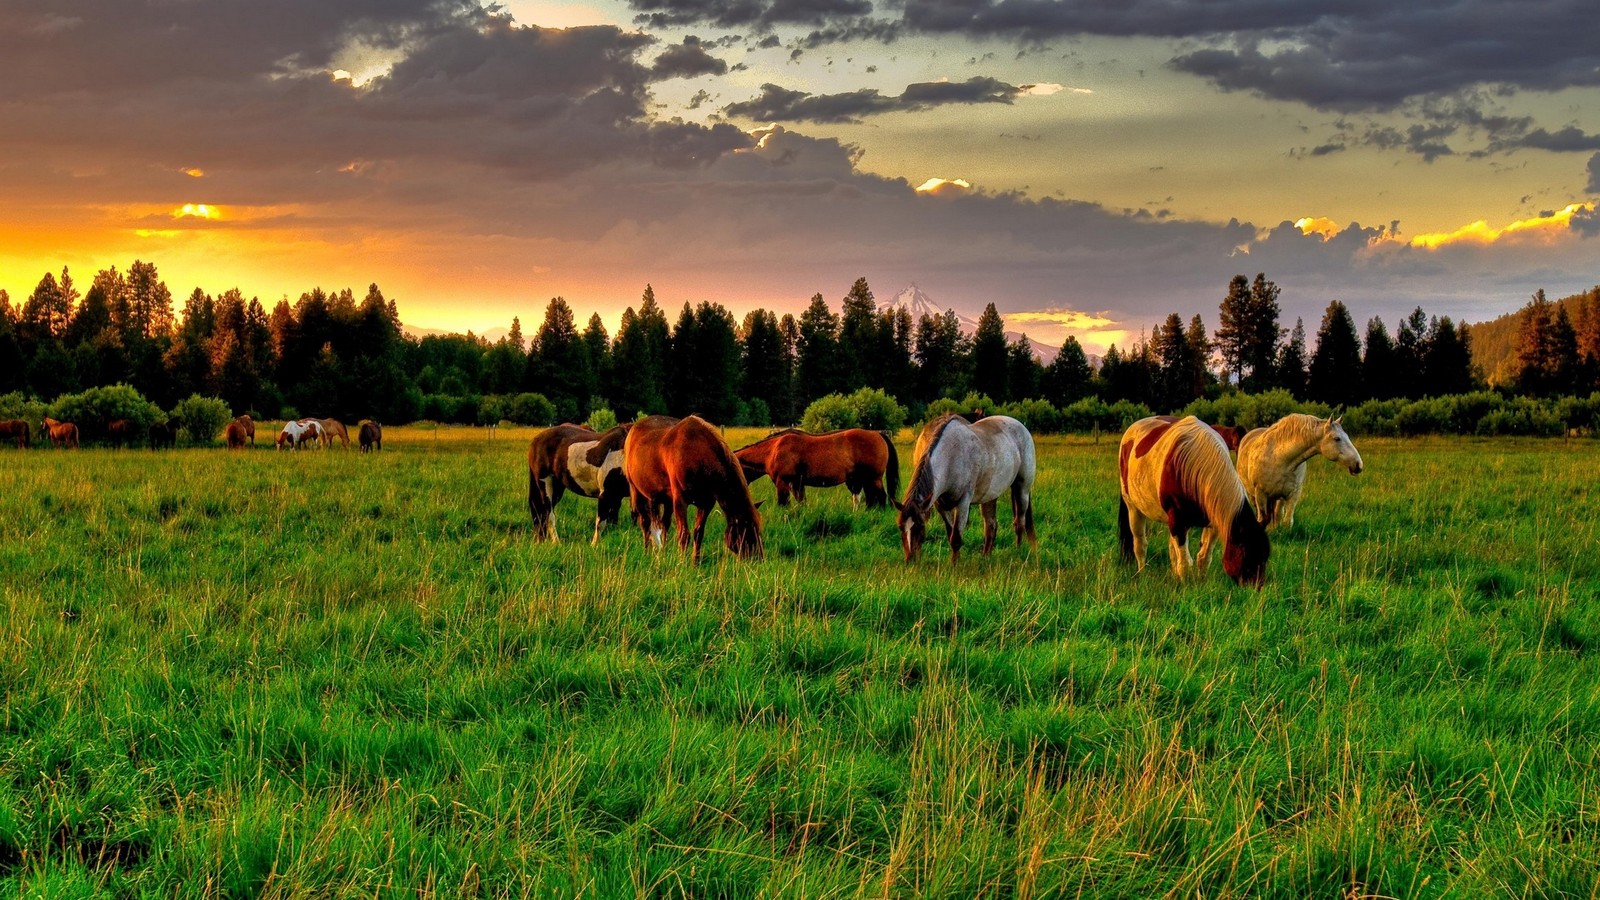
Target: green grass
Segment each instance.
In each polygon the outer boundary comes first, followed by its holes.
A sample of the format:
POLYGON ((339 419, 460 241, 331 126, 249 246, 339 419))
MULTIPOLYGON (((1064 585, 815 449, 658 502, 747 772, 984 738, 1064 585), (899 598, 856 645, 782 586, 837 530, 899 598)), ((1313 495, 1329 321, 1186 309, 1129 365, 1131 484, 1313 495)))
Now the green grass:
POLYGON ((938 543, 907 567, 889 513, 853 510, 843 490, 813 490, 806 508, 765 506, 767 560, 740 564, 723 549, 713 516, 705 563, 646 550, 636 529, 624 526, 587 545, 592 502, 568 497, 558 510, 559 546, 528 541, 523 432, 387 430, 385 453, 0 451, 0 891, 55 896, 325 896, 1262 897, 1592 897, 1600 887, 1600 539, 1595 524, 1600 443, 1358 439, 1368 467, 1359 479, 1314 463, 1295 531, 1277 536, 1265 591, 1233 587, 1216 568, 1202 584, 1174 585, 1160 539, 1139 578, 1115 559, 1115 440, 1041 439, 1036 553, 1013 548, 1005 505, 998 550, 951 566, 938 543))

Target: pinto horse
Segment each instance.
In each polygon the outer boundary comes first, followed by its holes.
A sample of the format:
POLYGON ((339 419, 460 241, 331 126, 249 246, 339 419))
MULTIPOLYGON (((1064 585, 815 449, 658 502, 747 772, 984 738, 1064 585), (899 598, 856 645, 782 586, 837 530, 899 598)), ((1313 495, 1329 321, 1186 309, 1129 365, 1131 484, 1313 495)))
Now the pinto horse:
POLYGON ((25 420, 16 419, 0 421, 0 440, 15 440, 18 449, 27 449, 30 444, 30 427, 25 420))
POLYGON ((1305 414, 1290 414, 1267 428, 1252 429, 1239 443, 1238 471, 1262 524, 1269 525, 1279 522, 1285 527, 1293 527, 1295 509, 1302 495, 1307 461, 1319 455, 1346 468, 1353 477, 1363 470, 1362 458, 1342 427, 1342 417, 1324 419, 1305 414))
POLYGON ((358 434, 359 445, 362 452, 370 452, 374 450, 381 450, 382 436, 380 424, 374 420, 363 420, 359 423, 358 434))
POLYGON ((314 448, 320 438, 321 430, 320 424, 313 419, 286 422, 277 437, 277 448, 281 450, 286 448, 297 450, 303 445, 309 443, 314 448))
POLYGON ((53 447, 60 447, 74 449, 79 448, 79 430, 75 423, 67 422, 61 422, 47 417, 43 419, 41 430, 46 433, 53 447))
POLYGON ((845 484, 854 501, 864 497, 868 508, 899 504, 893 497, 899 493, 899 467, 897 451, 889 434, 862 429, 849 429, 819 434, 813 434, 795 429, 785 429, 734 452, 751 484, 763 476, 770 476, 776 488, 778 506, 788 506, 792 494, 796 503, 805 503, 805 487, 829 487, 845 484))
POLYGON ((1154 416, 1136 421, 1126 431, 1119 446, 1120 502, 1118 517, 1119 537, 1123 559, 1144 567, 1147 520, 1166 522, 1170 534, 1169 552, 1174 573, 1181 581, 1194 566, 1201 575, 1208 566, 1215 539, 1220 535, 1223 542, 1223 569, 1235 582, 1262 585, 1271 548, 1264 528, 1257 520, 1221 435, 1192 415, 1173 423, 1154 416), (1204 529, 1198 559, 1191 559, 1187 545, 1188 531, 1197 527, 1204 529))
POLYGON ((631 427, 629 423, 616 426, 602 435, 583 425, 564 424, 545 429, 532 439, 528 450, 529 484, 528 503, 536 539, 558 540, 553 518, 554 508, 567 490, 597 500, 598 504, 592 543, 598 542, 604 527, 617 521, 621 503, 629 490, 622 472, 624 440, 631 427))
POLYGON ((663 544, 673 522, 666 519, 669 506, 679 531, 679 547, 688 547, 692 539, 694 561, 700 562, 705 522, 713 505, 721 509, 726 520, 725 545, 741 558, 762 558, 763 548, 760 517, 750 495, 742 467, 727 444, 711 425, 694 415, 681 420, 663 416, 650 416, 634 424, 624 441, 624 472, 630 487, 632 507, 647 546, 663 544), (687 508, 692 505, 698 509, 691 537, 687 520, 687 508))
MULTIPOLYGON (((1231 426, 1210 425, 1209 427, 1219 435, 1230 452, 1238 452, 1242 432, 1239 428, 1231 426)), ((1181 417, 1169 415, 1160 415, 1151 417, 1167 423, 1177 423, 1181 417)))
POLYGON ((1019 547, 1025 537, 1031 545, 1036 545, 1031 494, 1036 472, 1036 453, 1030 432, 1019 420, 1003 415, 987 416, 970 425, 962 416, 947 413, 925 426, 917 440, 912 478, 897 519, 906 562, 915 561, 926 538, 926 524, 931 511, 936 510, 946 526, 952 564, 958 561, 971 504, 978 503, 984 520, 983 555, 992 551, 997 531, 997 505, 1000 495, 1010 490, 1014 529, 1019 547))

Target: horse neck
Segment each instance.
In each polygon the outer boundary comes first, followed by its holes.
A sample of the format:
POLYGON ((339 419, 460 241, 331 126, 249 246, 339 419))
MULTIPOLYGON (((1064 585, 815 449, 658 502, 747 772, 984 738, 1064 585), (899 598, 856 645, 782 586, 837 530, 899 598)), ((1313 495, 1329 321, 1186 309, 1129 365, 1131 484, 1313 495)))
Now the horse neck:
POLYGON ((1271 439, 1270 454, 1277 463, 1286 468, 1294 467, 1306 462, 1319 453, 1323 435, 1322 420, 1308 415, 1297 414, 1285 418, 1270 429, 1268 435, 1271 439))
POLYGON ((1203 426, 1207 431, 1188 435, 1186 440, 1172 448, 1171 453, 1189 457, 1178 461, 1177 467, 1185 494, 1199 502, 1212 526, 1225 541, 1229 538, 1233 519, 1242 505, 1249 502, 1244 487, 1221 440, 1209 432, 1209 426, 1203 426))

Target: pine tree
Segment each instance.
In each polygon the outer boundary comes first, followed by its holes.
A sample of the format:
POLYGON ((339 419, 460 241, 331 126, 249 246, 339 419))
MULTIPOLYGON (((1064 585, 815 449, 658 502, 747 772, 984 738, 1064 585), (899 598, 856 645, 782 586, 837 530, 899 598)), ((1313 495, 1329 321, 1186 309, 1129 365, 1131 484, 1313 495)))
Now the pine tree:
POLYGON ((24 304, 20 315, 18 329, 24 341, 38 343, 60 338, 64 335, 72 313, 72 298, 52 273, 46 272, 24 304))
POLYGON ((1298 318, 1289 339, 1280 350, 1278 361, 1278 384, 1300 400, 1305 397, 1307 380, 1305 334, 1302 319, 1298 318))
MULTIPOLYGON (((610 337, 601 318, 598 313, 592 313, 581 338, 586 365, 585 392, 588 396, 590 411, 605 406, 609 407, 609 399, 604 392, 611 379, 610 337)), ((517 346, 512 341, 513 335, 520 343, 519 323, 514 318, 512 333, 508 334, 507 341, 510 346, 517 346)))
POLYGON ((1533 296, 1521 312, 1517 343, 1515 384, 1519 393, 1535 396, 1546 396, 1555 390, 1555 352, 1553 331, 1554 317, 1551 309, 1552 305, 1541 288, 1533 296))
POLYGON ((1365 349, 1362 361, 1361 380, 1363 387, 1362 396, 1375 399, 1387 399, 1400 396, 1403 390, 1402 375, 1398 368, 1393 342, 1381 318, 1375 317, 1367 323, 1364 343, 1365 349))
POLYGON ((1068 336, 1062 345, 1055 359, 1046 370, 1043 381, 1044 398, 1057 407, 1063 407, 1092 394, 1094 375, 1085 352, 1075 336, 1068 336))
POLYGON ((1249 344, 1246 361, 1249 366, 1251 383, 1248 389, 1258 391, 1274 387, 1275 375, 1278 370, 1279 346, 1285 331, 1278 325, 1280 288, 1262 273, 1258 273, 1251 285, 1250 297, 1249 344))
POLYGON ((1409 316, 1401 321, 1395 337, 1395 362, 1398 372, 1404 373, 1403 385, 1399 386, 1399 395, 1414 399, 1423 396, 1429 382, 1425 367, 1428 354, 1428 318, 1419 305, 1409 316))
POLYGON ((1581 363, 1578 351, 1577 337, 1565 305, 1555 304, 1550 330, 1551 360, 1551 393, 1555 395, 1570 395, 1575 392, 1581 375, 1581 363))
POLYGON ((866 279, 862 277, 856 280, 842 302, 839 323, 839 353, 842 387, 846 392, 861 387, 882 387, 883 345, 874 297, 866 279))
POLYGON ((796 362, 797 376, 795 387, 796 405, 802 409, 819 397, 842 390, 839 355, 839 317, 833 313, 819 292, 813 298, 798 320, 798 338, 796 348, 796 362))
POLYGON ((693 308, 686 300, 675 323, 671 336, 668 355, 667 400, 669 409, 674 416, 697 414, 707 418, 709 414, 704 405, 701 379, 703 371, 699 358, 701 351, 697 322, 693 308))
POLYGON ((959 321, 952 309, 939 316, 923 314, 918 323, 914 345, 917 374, 916 398, 923 402, 930 402, 939 398, 959 396, 963 390, 963 373, 967 367, 967 344, 960 330, 959 321))
POLYGON ((1250 321, 1252 314, 1250 284, 1247 277, 1241 274, 1233 277, 1219 309, 1219 326, 1215 334, 1214 343, 1222 358, 1225 375, 1242 384, 1249 363, 1250 347, 1250 321))
POLYGON ((1154 368, 1152 405, 1159 411, 1175 411, 1184 407, 1198 395, 1191 395, 1193 380, 1193 357, 1181 317, 1176 313, 1171 313, 1157 329, 1151 339, 1150 347, 1154 368))
POLYGON ((1424 368, 1428 382, 1427 393, 1433 396, 1445 396, 1466 393, 1474 389, 1469 330, 1465 325, 1458 329, 1449 316, 1434 319, 1430 324, 1424 368))
POLYGON ((1187 396, 1191 401, 1204 396, 1208 387, 1214 383, 1211 367, 1214 347, 1208 336, 1202 317, 1197 313, 1191 319, 1185 333, 1185 340, 1188 346, 1191 366, 1188 376, 1187 396))
POLYGON ((1043 368, 1034 352, 1025 333, 1007 346, 1006 384, 1011 401, 1040 398, 1041 394, 1040 386, 1043 376, 1043 368))
POLYGON ((542 393, 555 405, 559 420, 580 421, 588 415, 589 399, 587 388, 590 378, 586 356, 577 331, 572 310, 563 297, 556 296, 547 303, 544 320, 535 338, 528 360, 528 376, 525 383, 530 390, 542 393))
POLYGON ((1007 402, 1011 397, 1007 379, 1007 344, 1002 320, 993 302, 986 305, 980 317, 973 337, 972 368, 973 389, 999 403, 1007 402))
POLYGON ((787 412, 791 403, 789 397, 791 376, 784 350, 784 338, 777 315, 765 309, 756 309, 747 314, 740 329, 742 336, 742 377, 744 397, 750 401, 760 401, 768 411, 768 422, 751 422, 751 424, 765 425, 771 422, 788 422, 787 412))
POLYGON ((1307 398, 1336 406, 1349 406, 1358 404, 1362 398, 1362 365, 1360 344, 1349 309, 1339 300, 1329 302, 1317 334, 1317 340, 1308 371, 1307 398))
POLYGON ((624 312, 613 347, 613 383, 610 393, 619 419, 629 419, 637 413, 665 413, 668 409, 662 388, 666 381, 666 352, 669 345, 669 332, 665 316, 657 304, 652 286, 646 285, 638 313, 630 307, 624 312))

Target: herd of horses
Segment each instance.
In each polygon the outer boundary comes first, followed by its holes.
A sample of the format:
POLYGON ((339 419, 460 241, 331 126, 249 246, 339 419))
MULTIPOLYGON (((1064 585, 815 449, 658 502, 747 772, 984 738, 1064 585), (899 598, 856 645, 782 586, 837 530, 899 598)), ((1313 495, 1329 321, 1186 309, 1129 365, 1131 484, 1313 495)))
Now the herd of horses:
MULTIPOLYGON (((351 446, 349 434, 342 422, 330 418, 290 420, 277 437, 278 449, 298 449, 304 445, 330 447, 336 439, 347 449, 351 446)), ((179 426, 176 421, 157 422, 142 430, 138 423, 125 418, 115 418, 105 422, 104 432, 113 449, 121 449, 147 435, 151 450, 176 448, 179 426)), ((37 431, 47 438, 53 448, 79 449, 79 430, 77 424, 44 417, 37 431)), ((252 417, 246 413, 231 420, 224 430, 225 443, 229 450, 243 450, 255 444, 256 430, 252 417)), ((14 441, 19 449, 30 448, 32 429, 25 419, 0 420, 0 441, 14 441)), ((358 426, 359 447, 364 452, 382 449, 382 427, 376 420, 365 419, 358 426)))
MULTIPOLYGON (((584 425, 563 424, 543 430, 530 441, 528 503, 535 539, 556 541, 555 506, 567 491, 597 500, 592 542, 619 519, 622 499, 628 499, 647 547, 662 547, 676 526, 678 544, 700 562, 707 517, 716 508, 726 518, 725 544, 737 557, 762 557, 762 519, 749 487, 763 476, 773 479, 779 507, 804 502, 806 487, 846 486, 855 503, 895 509, 904 559, 914 562, 927 538, 927 523, 936 512, 944 525, 952 563, 958 562, 972 505, 979 508, 984 524, 983 555, 992 552, 998 530, 998 502, 1009 493, 1016 544, 1037 545, 1032 496, 1038 465, 1032 436, 1021 422, 1011 417, 947 414, 926 423, 916 441, 910 480, 900 500, 898 455, 890 434, 858 428, 814 434, 787 427, 734 451, 714 426, 699 417, 651 416, 598 433, 584 425)), ((1292 414, 1267 427, 1248 430, 1209 425, 1193 417, 1153 416, 1132 423, 1118 444, 1119 542, 1123 558, 1143 570, 1149 526, 1166 524, 1172 569, 1179 579, 1204 574, 1220 540, 1224 572, 1237 583, 1261 587, 1270 555, 1269 525, 1290 526, 1303 490, 1306 463, 1319 455, 1359 475, 1364 464, 1338 418, 1292 414), (1190 556, 1187 537, 1194 528, 1203 529, 1198 557, 1190 556)))

